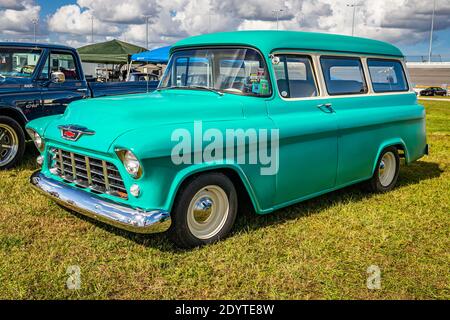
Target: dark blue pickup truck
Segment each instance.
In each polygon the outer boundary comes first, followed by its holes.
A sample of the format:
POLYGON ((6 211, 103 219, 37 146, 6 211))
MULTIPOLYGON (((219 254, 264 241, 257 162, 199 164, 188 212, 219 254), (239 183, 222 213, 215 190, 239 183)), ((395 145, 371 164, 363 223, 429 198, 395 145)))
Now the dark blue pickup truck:
POLYGON ((0 170, 13 167, 20 161, 24 153, 26 137, 24 127, 28 121, 41 117, 63 113, 70 102, 80 99, 122 94, 141 93, 154 90, 159 85, 157 81, 99 83, 86 81, 80 59, 75 49, 65 46, 42 44, 10 43, 0 43, 0 170))

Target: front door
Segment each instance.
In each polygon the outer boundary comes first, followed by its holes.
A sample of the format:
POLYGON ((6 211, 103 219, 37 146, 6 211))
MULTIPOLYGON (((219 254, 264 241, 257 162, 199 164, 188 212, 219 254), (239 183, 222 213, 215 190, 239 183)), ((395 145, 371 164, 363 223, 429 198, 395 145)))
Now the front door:
POLYGON ((280 131, 279 151, 280 161, 279 171, 277 177, 277 188, 275 206, 292 202, 335 188, 337 164, 338 129, 336 117, 331 105, 326 104, 325 99, 321 99, 311 58, 307 56, 291 55, 279 55, 279 63, 273 65, 275 73, 279 96, 268 103, 269 115, 273 120, 280 131))
POLYGON ((44 112, 48 115, 63 114, 68 104, 74 101, 88 97, 88 89, 86 81, 82 77, 82 73, 76 62, 77 61, 71 52, 60 52, 52 51, 49 56, 40 76, 40 80, 45 84, 42 89, 42 103, 44 112), (65 76, 65 81, 61 83, 56 83, 50 82, 52 72, 58 72, 62 72, 65 76))

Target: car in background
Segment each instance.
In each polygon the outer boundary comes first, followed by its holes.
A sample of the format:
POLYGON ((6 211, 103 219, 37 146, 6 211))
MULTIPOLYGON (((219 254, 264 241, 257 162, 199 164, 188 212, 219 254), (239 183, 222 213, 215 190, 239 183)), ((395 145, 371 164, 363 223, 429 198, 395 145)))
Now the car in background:
POLYGON ((82 67, 77 51, 71 47, 47 44, 13 43, 0 43, 0 170, 11 168, 20 162, 25 149, 26 138, 24 126, 30 121, 41 117, 62 114, 69 103, 81 99, 114 95, 137 93, 143 93, 154 90, 158 86, 158 81, 115 82, 109 83, 87 82, 82 67))
POLYGON ((446 96, 448 91, 440 87, 430 87, 420 91, 420 96, 446 96))
POLYGON ((129 82, 149 81, 159 81, 159 79, 157 75, 155 74, 150 74, 138 72, 132 72, 127 80, 129 82))

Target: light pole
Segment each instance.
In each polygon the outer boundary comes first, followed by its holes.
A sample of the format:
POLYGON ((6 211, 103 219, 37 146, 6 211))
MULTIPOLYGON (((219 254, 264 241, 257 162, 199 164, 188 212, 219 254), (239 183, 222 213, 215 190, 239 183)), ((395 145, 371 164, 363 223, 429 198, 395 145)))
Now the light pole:
POLYGON ((94 16, 92 13, 91 18, 91 43, 94 43, 94 16))
POLYGON ((34 28, 34 43, 38 42, 37 41, 37 35, 36 37, 37 31, 37 25, 39 20, 36 18, 37 19, 32 19, 32 21, 34 28))
POLYGON ((211 8, 209 5, 208 14, 208 20, 209 18, 208 23, 208 31, 211 32, 211 8))
POLYGON ((434 28, 435 13, 436 9, 436 0, 434 0, 433 7, 432 17, 431 26, 430 36, 429 53, 429 57, 428 62, 431 63, 432 53, 433 36, 434 28))
POLYGON ((279 14, 285 10, 281 9, 277 9, 279 10, 274 10, 271 12, 275 13, 276 17, 277 25, 277 30, 279 30, 279 14))
POLYGON ((356 2, 352 4, 347 4, 347 7, 349 7, 353 8, 353 12, 352 27, 352 36, 354 36, 355 30, 355 21, 356 11, 357 7, 361 6, 360 4, 356 4, 356 2))
POLYGON ((146 20, 146 48, 148 51, 149 47, 149 20, 151 16, 147 15, 145 16, 144 16, 146 20))

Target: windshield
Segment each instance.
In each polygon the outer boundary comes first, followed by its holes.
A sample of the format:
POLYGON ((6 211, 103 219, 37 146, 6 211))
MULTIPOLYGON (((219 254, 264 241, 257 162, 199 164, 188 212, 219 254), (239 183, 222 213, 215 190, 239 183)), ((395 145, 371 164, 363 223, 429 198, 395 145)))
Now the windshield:
POLYGON ((172 55, 166 71, 159 85, 159 90, 166 89, 206 89, 229 93, 252 96, 267 96, 271 95, 271 89, 268 76, 267 68, 263 58, 256 50, 244 48, 214 48, 210 49, 203 49, 185 50, 177 51, 172 55))
POLYGON ((18 48, 0 47, 0 76, 4 78, 5 77, 16 77, 27 78, 31 77, 35 69, 41 55, 41 50, 25 48, 18 48))

